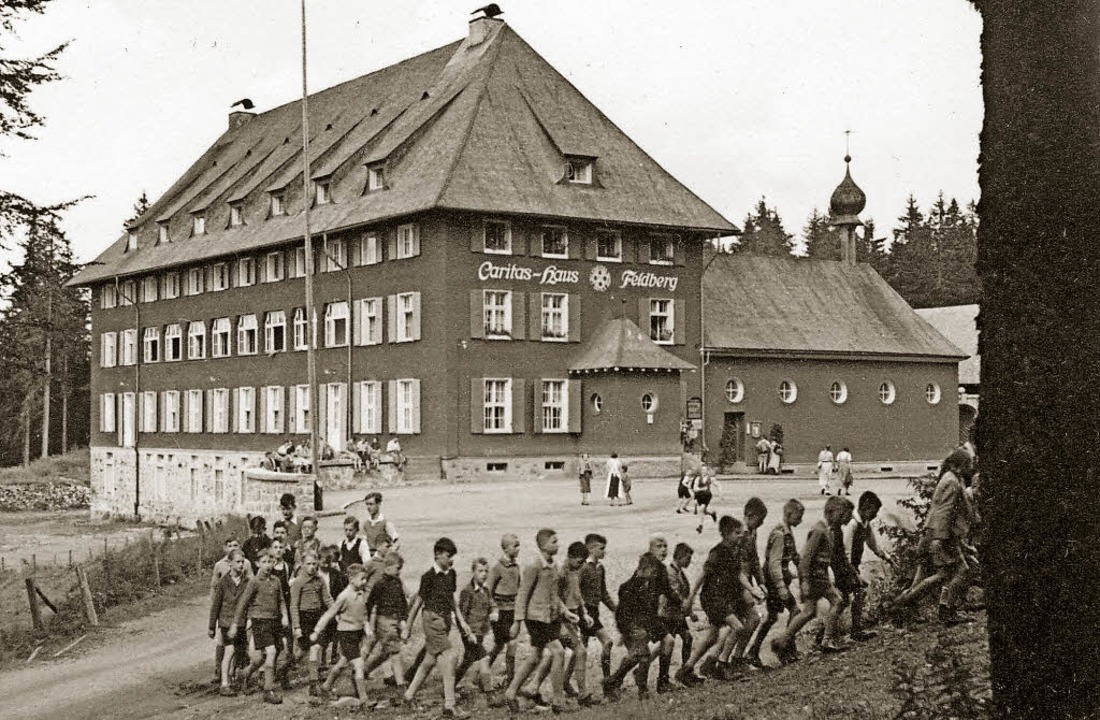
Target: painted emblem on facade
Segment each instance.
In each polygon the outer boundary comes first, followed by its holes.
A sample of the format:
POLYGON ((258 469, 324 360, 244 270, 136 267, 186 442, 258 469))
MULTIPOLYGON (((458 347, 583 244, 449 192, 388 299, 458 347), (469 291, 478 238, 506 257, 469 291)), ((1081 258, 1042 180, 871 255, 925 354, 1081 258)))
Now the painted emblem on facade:
POLYGON ((602 292, 607 290, 611 283, 611 277, 609 272, 604 266, 596 266, 591 271, 589 277, 589 281, 592 287, 597 291, 602 292))

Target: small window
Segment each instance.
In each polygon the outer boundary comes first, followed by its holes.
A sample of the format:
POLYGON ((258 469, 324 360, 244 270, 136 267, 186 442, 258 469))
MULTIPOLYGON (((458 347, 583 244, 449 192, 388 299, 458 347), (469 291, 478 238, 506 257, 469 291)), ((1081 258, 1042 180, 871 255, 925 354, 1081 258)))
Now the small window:
POLYGON ((676 240, 671 236, 655 236, 650 239, 650 263, 655 264, 672 264, 674 260, 676 240))
POLYGON ((401 293, 394 296, 396 301, 396 342, 407 342, 420 340, 420 322, 419 318, 420 292, 410 292, 408 293, 401 293))
POLYGON ((120 364, 124 366, 131 366, 136 364, 137 340, 137 331, 133 328, 122 330, 121 339, 121 357, 120 364))
POLYGON ((792 380, 782 380, 779 386, 779 394, 781 401, 785 404, 793 404, 797 398, 797 386, 792 380))
POLYGON ((940 402, 942 394, 940 386, 936 383, 930 383, 926 385, 925 392, 926 401, 931 405, 936 405, 940 402))
POLYGON ((237 287, 246 287, 255 284, 255 262, 253 258, 248 257, 238 259, 237 271, 238 269, 237 287))
POLYGON ((340 347, 348 345, 349 307, 346 301, 329 303, 326 307, 324 317, 325 347, 340 347))
POLYGON ((143 363, 155 363, 160 361, 160 329, 157 327, 146 327, 143 333, 143 363))
POLYGON ((304 245, 294 247, 294 257, 293 278, 301 278, 306 276, 306 255, 304 245))
POLYGON ((878 391, 879 398, 882 403, 886 405, 892 405, 896 399, 896 389, 893 383, 889 381, 886 381, 880 384, 878 391))
POLYGON ((593 168, 594 164, 593 160, 586 158, 570 158, 566 160, 565 169, 565 180, 570 183, 590 185, 593 181, 593 168))
POLYGON ((158 298, 158 277, 151 275, 142 279, 141 286, 141 302, 146 303, 155 302, 158 298))
POLYGON ((138 235, 136 230, 129 230, 127 234, 127 244, 126 248, 127 252, 135 250, 138 248, 138 235))
POLYGON ((277 352, 284 352, 286 349, 286 320, 284 311, 279 310, 267 313, 265 321, 265 352, 269 354, 277 352))
POLYGON ((214 292, 226 290, 229 286, 229 269, 227 263, 215 263, 211 268, 210 290, 214 292))
POLYGON ((205 234, 205 213, 197 213, 193 215, 193 223, 192 234, 195 236, 199 236, 205 234))
POLYGON ((565 461, 544 461, 544 469, 550 471, 560 471, 564 470, 565 465, 565 461))
POLYGON ((484 252, 498 254, 512 254, 512 241, 510 225, 507 221, 495 221, 487 220, 484 224, 484 252))
POLYGON ((420 254, 418 226, 415 224, 407 224, 397 227, 396 249, 396 259, 403 259, 416 256, 420 254))
POLYGON ((593 393, 590 398, 590 402, 592 409, 595 414, 599 414, 602 412, 603 404, 603 400, 601 395, 597 393, 593 393))
POLYGON ((848 389, 846 385, 843 381, 835 381, 830 384, 829 394, 833 403, 840 405, 846 402, 848 395, 848 389))
POLYGON ((602 261, 610 261, 621 262, 622 258, 622 241, 620 233, 616 231, 597 231, 596 259, 602 261))
POLYGON ((315 188, 315 205, 322 205, 331 203, 330 184, 327 180, 322 182, 317 182, 315 188))
POLYGON ((182 329, 180 323, 174 323, 166 326, 164 334, 164 359, 168 362, 181 360, 183 356, 182 339, 182 329))
POLYGON ((203 293, 204 289, 204 275, 203 268, 199 267, 197 268, 192 268, 187 271, 187 285, 186 287, 188 295, 195 295, 203 293))
POLYGON ((238 355, 252 355, 257 353, 258 339, 258 328, 256 314, 240 315, 237 322, 238 337, 238 342, 237 351, 238 355))
POLYGON ((121 283, 119 287, 119 305, 124 306, 130 306, 136 303, 136 284, 134 280, 126 280, 121 283))
POLYGON ((193 321, 188 323, 188 358, 192 360, 200 359, 204 359, 206 355, 206 327, 204 321, 193 321))
POLYGON ((568 396, 566 380, 543 380, 542 384, 541 401, 541 428, 543 433, 550 433, 565 432, 568 428, 568 396))
POLYGON ((101 335, 101 345, 100 366, 106 368, 115 367, 117 363, 117 334, 114 332, 106 332, 101 335))
POLYGON ((568 304, 569 295, 562 293, 541 293, 541 339, 549 341, 567 341, 569 333, 568 320, 569 319, 568 304))
POLYGON ((543 227, 541 231, 542 253, 543 257, 560 258, 568 258, 568 240, 565 228, 559 227, 543 227))
POLYGON ((181 279, 179 272, 167 272, 163 278, 163 290, 162 297, 165 299, 174 299, 180 296, 181 279))
POLYGON ((270 216, 282 216, 286 214, 285 201, 285 195, 281 192, 270 194, 270 216))
POLYGON ((379 237, 375 234, 368 234, 361 239, 360 244, 360 251, 358 261, 359 266, 367 265, 377 264, 382 261, 381 243, 379 237))
POLYGON ((510 433, 512 429, 512 379, 484 379, 483 414, 484 423, 483 427, 484 433, 510 433))
POLYGON ((656 411, 658 403, 656 396, 650 393, 646 393, 641 396, 641 406, 644 412, 651 414, 656 411))
POLYGON ((166 244, 170 241, 169 234, 169 227, 167 222, 160 222, 158 225, 158 244, 166 244))
POLYGON ((211 332, 212 338, 212 357, 227 357, 230 353, 230 342, 231 322, 228 317, 214 319, 211 332))
POLYGON ((294 350, 304 350, 308 349, 308 326, 305 309, 301 307, 294 309, 293 320, 293 332, 294 350))
POLYGON ((331 272, 343 270, 347 268, 347 248, 344 240, 337 238, 326 238, 323 244, 324 264, 324 272, 331 272))
POLYGON ((506 472, 508 468, 508 463, 504 462, 491 462, 486 464, 486 472, 506 472))
POLYGON ((649 301, 650 307, 650 337, 656 344, 674 344, 674 332, 675 324, 673 299, 652 299, 649 301))
POLYGON ((367 188, 368 192, 383 190, 386 188, 386 181, 384 165, 373 165, 368 168, 368 177, 367 188))
POLYGON ((725 385, 725 393, 727 400, 731 403, 739 403, 744 399, 745 389, 743 382, 737 378, 730 378, 725 385))
POLYGON ((512 339, 512 295, 511 291, 485 290, 483 294, 484 331, 486 339, 512 339))
POLYGON ((263 282, 268 283, 280 281, 284 278, 284 258, 282 252, 273 252, 265 255, 263 282))
POLYGON ((240 204, 231 204, 230 206, 229 227, 237 227, 243 224, 242 208, 240 204))
POLYGON ((102 309, 110 309, 116 307, 118 299, 118 295, 116 287, 112 284, 107 284, 102 287, 100 296, 102 309))

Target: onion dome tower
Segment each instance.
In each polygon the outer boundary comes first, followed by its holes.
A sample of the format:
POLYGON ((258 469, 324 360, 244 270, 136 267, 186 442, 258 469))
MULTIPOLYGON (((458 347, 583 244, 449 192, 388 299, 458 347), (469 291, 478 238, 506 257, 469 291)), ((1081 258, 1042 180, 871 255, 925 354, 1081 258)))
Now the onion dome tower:
POLYGON ((866 204, 866 195, 855 183, 851 177, 849 165, 851 161, 850 155, 846 155, 844 159, 846 166, 845 177, 833 192, 830 201, 830 223, 841 231, 840 253, 842 262, 853 264, 857 263, 855 227, 863 225, 858 216, 866 204))

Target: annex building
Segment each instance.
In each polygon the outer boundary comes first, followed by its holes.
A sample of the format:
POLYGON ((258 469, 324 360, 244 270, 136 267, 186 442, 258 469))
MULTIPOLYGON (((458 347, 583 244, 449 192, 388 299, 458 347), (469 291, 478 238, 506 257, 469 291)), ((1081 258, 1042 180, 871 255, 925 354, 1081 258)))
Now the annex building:
MULTIPOLYGON (((776 296, 810 277, 795 273, 798 263, 725 257, 704 268, 704 246, 738 229, 666 172, 499 18, 478 18, 463 40, 309 96, 310 195, 303 196, 300 102, 259 113, 231 112, 228 128, 160 199, 72 282, 93 290, 92 457, 93 511, 207 517, 246 508, 245 471, 288 436, 307 443, 311 425, 337 450, 356 436, 398 436, 409 459, 407 475, 455 480, 477 477, 537 478, 572 473, 578 453, 626 455, 636 476, 678 472, 682 430, 706 409, 708 443, 716 449, 725 425, 738 424, 741 449, 751 448, 754 423, 783 422, 793 459, 805 456, 827 434, 818 428, 871 406, 878 412, 828 436, 838 443, 862 431, 905 438, 868 447, 862 458, 927 462, 943 456, 958 421, 922 398, 928 383, 954 388, 952 349, 913 352, 906 305, 895 302, 859 347, 804 347, 805 335, 787 328, 765 348, 742 341, 745 313, 758 317, 776 296), (305 311, 304 204, 309 203, 314 243, 315 332, 305 311), (318 417, 311 417, 306 350, 312 342, 317 351, 318 417), (850 403, 820 402, 838 376, 848 383, 850 403), (873 405, 880 377, 897 384, 897 402, 873 405), (901 331, 907 341, 866 354, 871 344, 901 331), (781 400, 783 380, 799 385, 797 401, 781 400)), ((882 310, 864 293, 886 286, 868 267, 839 270, 839 282, 858 282, 842 301, 870 307, 848 325, 882 310)), ((790 297, 773 323, 794 322, 813 295, 790 297)))

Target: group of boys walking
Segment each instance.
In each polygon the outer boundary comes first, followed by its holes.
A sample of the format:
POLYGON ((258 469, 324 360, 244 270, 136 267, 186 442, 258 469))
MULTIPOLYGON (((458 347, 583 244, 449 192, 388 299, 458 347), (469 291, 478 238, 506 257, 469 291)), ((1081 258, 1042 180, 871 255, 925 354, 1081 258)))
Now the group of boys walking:
MULTIPOLYGON (((559 535, 546 527, 535 534, 536 556, 522 567, 518 560, 521 542, 515 534, 504 534, 498 560, 474 559, 470 582, 458 592, 455 564, 458 547, 446 536, 434 542, 432 567, 423 574, 410 602, 399 577, 403 563, 395 527, 380 515, 381 495, 368 495, 370 517, 364 529, 354 517, 344 519, 345 538, 339 546, 321 547, 313 517, 295 521, 291 504, 265 546, 262 517, 242 550, 231 541, 215 572, 209 633, 218 640, 217 662, 222 695, 255 691, 251 678, 262 669, 265 702, 280 703, 275 681, 288 688, 287 670, 305 657, 312 696, 328 700, 339 677, 350 664, 359 703, 377 706, 409 704, 436 665, 443 679, 444 717, 469 717, 457 704, 455 687, 472 667, 491 705, 505 705, 513 715, 530 703, 562 712, 570 695, 582 707, 601 703, 588 683, 588 647, 596 640, 603 700, 617 700, 626 677, 632 674, 640 698, 648 697, 651 666, 657 661, 656 693, 667 693, 677 684, 691 688, 707 679, 734 679, 763 666, 760 655, 763 642, 783 612, 788 612, 788 624, 770 643, 782 664, 799 660, 794 637, 817 614, 824 620, 815 645, 826 654, 846 649, 838 621, 843 610, 852 609, 851 639, 864 640, 875 634, 863 626, 864 583, 859 568, 867 550, 889 562, 870 526, 883 504, 874 492, 863 492, 857 506, 844 497, 830 495, 800 554, 793 531, 803 520, 805 506, 795 498, 784 503, 782 519, 769 533, 763 562, 757 554, 757 533, 769 512, 764 502, 754 497, 745 504, 743 521, 726 515, 717 522, 721 539, 709 552, 694 583, 686 575, 695 551, 685 543, 676 544, 670 562, 666 537, 654 534, 630 578, 611 594, 603 565, 608 539, 595 532, 569 545, 559 566, 559 535), (395 689, 371 701, 365 678, 388 661, 395 689), (401 651, 419 614, 425 645, 410 669, 403 666, 401 651), (627 655, 612 669, 612 639, 600 609, 610 610, 627 655), (697 598, 709 624, 700 637, 693 637, 690 627, 697 598), (493 685, 492 665, 504 654, 505 685, 493 685), (516 641, 525 630, 532 652, 517 662, 516 641), (681 640, 680 670, 669 674, 677 637, 681 640), (462 651, 450 641, 453 626, 460 630, 462 651), (286 534, 289 525, 298 525, 296 540, 286 534), (322 682, 321 662, 332 662, 322 682), (550 678, 547 697, 538 689, 550 678), (798 597, 790 588, 799 579, 798 597)), ((902 599, 906 603, 948 575, 915 579, 921 590, 902 599)), ((947 554, 938 519, 934 554, 947 554)), ((953 485, 940 494, 956 502, 953 485)), ((962 521, 952 514, 950 532, 962 521)))

